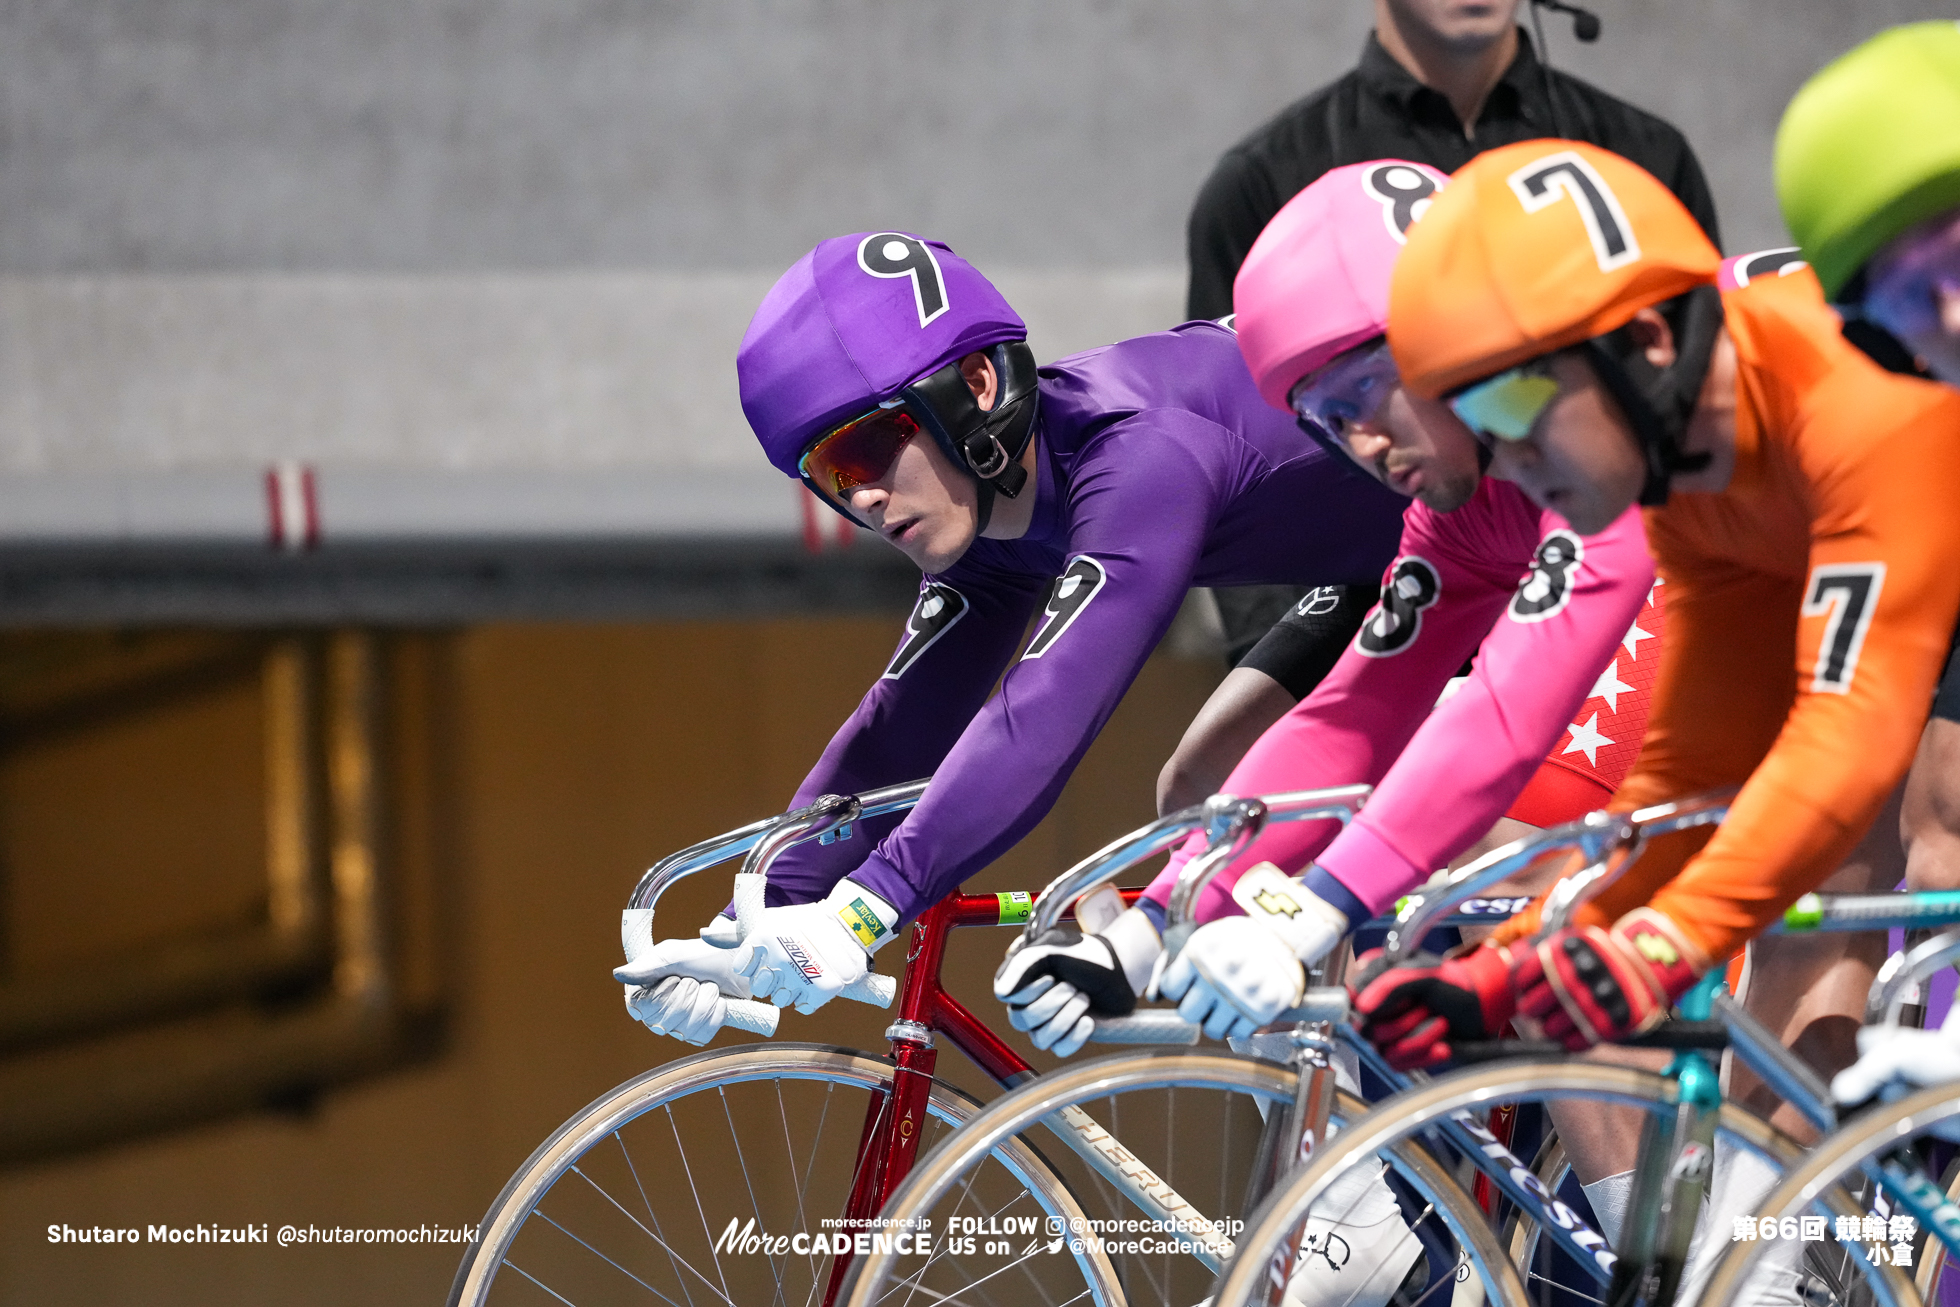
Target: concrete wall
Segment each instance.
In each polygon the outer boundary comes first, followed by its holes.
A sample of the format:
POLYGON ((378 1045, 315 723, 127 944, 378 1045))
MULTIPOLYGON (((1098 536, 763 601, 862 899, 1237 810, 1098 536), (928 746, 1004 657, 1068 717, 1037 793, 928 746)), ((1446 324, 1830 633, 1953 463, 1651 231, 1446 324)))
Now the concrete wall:
MULTIPOLYGON (((1133 0, 1123 3, 776 0, 621 4, 584 0, 289 0, 285 3, 84 0, 10 6, 0 24, 7 180, 0 206, 0 270, 12 273, 304 271, 470 272, 626 268, 777 270, 822 236, 878 224, 940 233, 987 268, 1176 267, 1187 200, 1218 150, 1286 102, 1349 66, 1371 21, 1366 0, 1133 0)), ((1779 227, 1766 193, 1768 141, 1781 107, 1804 75, 1863 35, 1906 18, 1951 14, 1951 6, 1919 0, 1602 0, 1603 40, 1580 48, 1561 20, 1550 25, 1553 58, 1618 94, 1675 118, 1703 153, 1739 249, 1775 241, 1779 227)))
MULTIPOLYGON (((767 281, 820 237, 880 224, 938 233, 999 278, 1033 321, 1037 348, 1048 357, 1175 320, 1182 297, 1182 224, 1192 194, 1219 151, 1277 109, 1350 65, 1371 22, 1366 0, 911 3, 869 0, 718 0, 717 4, 341 0, 159 0, 141 5, 81 0, 0 9, 0 472, 108 475, 166 469, 252 469, 288 457, 333 466, 586 473, 680 463, 763 481, 732 397, 731 349, 767 281)), ((1580 48, 1562 21, 1550 25, 1553 59, 1680 123, 1703 154, 1736 250, 1783 239, 1767 186, 1770 134, 1788 94, 1817 65, 1872 29, 1947 8, 1914 0, 1620 0, 1603 4, 1604 40, 1580 48)), ((770 529, 794 528, 787 501, 770 529)))

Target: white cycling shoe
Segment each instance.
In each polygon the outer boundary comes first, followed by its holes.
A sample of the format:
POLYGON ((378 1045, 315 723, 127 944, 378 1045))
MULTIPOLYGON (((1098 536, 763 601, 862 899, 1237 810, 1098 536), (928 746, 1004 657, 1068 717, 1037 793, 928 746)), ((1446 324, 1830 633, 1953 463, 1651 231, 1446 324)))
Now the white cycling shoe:
POLYGON ((1409 1229, 1378 1165, 1355 1167, 1331 1186, 1315 1204, 1284 1297, 1289 1307, 1386 1307, 1424 1252, 1413 1230, 1409 1229))
MULTIPOLYGON (((1355 1167, 1334 1183, 1314 1205, 1284 1297, 1288 1307, 1386 1307, 1423 1254, 1423 1245, 1408 1225, 1378 1163, 1355 1167)), ((1270 1033, 1229 1040, 1234 1051, 1278 1062, 1287 1061, 1294 1048, 1289 1035, 1270 1033)), ((1351 1049, 1340 1047, 1333 1058, 1337 1083, 1349 1093, 1358 1093, 1358 1059, 1351 1049)), ((1267 1104, 1259 1103, 1263 1118, 1267 1104)))

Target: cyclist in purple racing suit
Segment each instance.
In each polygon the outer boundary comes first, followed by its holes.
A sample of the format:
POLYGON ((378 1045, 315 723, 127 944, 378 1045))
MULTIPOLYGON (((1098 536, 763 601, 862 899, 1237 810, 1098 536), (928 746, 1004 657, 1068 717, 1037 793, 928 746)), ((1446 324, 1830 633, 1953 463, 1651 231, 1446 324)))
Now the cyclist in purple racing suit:
POLYGON ((888 666, 823 753, 790 802, 934 777, 909 815, 858 823, 850 839, 796 846, 772 868, 764 909, 745 938, 727 913, 694 938, 663 940, 617 971, 633 1014, 657 1032, 704 1043, 723 1022, 728 997, 764 999, 808 1013, 863 976, 873 955, 907 922, 1023 837, 1044 815, 1194 585, 1373 583, 1395 552, 1404 500, 1344 467, 1259 396, 1228 325, 1195 321, 1035 368, 1022 320, 985 278, 943 244, 891 231, 828 239, 791 267, 761 303, 736 360, 744 410, 770 461, 838 512, 882 535, 925 573, 918 598, 888 666))

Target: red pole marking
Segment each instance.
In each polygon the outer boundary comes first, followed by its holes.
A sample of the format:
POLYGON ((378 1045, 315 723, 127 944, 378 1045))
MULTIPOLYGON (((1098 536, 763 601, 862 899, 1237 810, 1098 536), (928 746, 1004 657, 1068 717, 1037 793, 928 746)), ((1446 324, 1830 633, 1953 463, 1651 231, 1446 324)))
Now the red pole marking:
POLYGON ((282 461, 269 466, 264 477, 268 518, 268 546, 276 550, 299 553, 317 548, 321 537, 319 502, 315 473, 311 466, 292 461, 282 461))
POLYGON ((801 512, 803 544, 807 552, 814 554, 822 552, 823 544, 820 521, 817 515, 820 506, 816 503, 814 494, 800 483, 796 488, 801 512))
POLYGON ((276 465, 265 470, 264 480, 268 517, 268 546, 275 550, 283 548, 285 532, 279 472, 276 465))

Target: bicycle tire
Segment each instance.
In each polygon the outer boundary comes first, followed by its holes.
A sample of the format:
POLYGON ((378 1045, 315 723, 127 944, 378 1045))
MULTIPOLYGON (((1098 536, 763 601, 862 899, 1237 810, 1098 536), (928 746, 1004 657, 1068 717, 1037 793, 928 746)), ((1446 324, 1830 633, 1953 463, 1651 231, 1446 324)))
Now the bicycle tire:
MULTIPOLYGON (((1536 1265, 1543 1242, 1543 1228, 1520 1209, 1511 1205, 1504 1225, 1506 1246, 1530 1289, 1534 1281, 1543 1281, 1550 1295, 1563 1291, 1574 1296, 1584 1296, 1584 1287, 1565 1284, 1538 1271, 1536 1265)), ((1807 1301, 1851 1307, 1871 1301, 1843 1288, 1844 1275, 1840 1266, 1806 1261, 1803 1272, 1814 1282, 1802 1295, 1807 1301)), ((1532 1171, 1549 1192, 1558 1193, 1572 1170, 1563 1142, 1551 1133, 1540 1147, 1531 1164, 1532 1171)), ((1915 1277, 1922 1299, 1927 1298, 1927 1290, 1938 1267, 1921 1262, 1915 1277)), ((1960 1164, 1956 1164, 1949 1193, 1960 1198, 1960 1164)), ((1935 1239, 1930 1246, 1943 1252, 1944 1246, 1935 1239)))
MULTIPOLYGON (((1917 1268, 1914 1275, 1915 1286, 1922 1300, 1933 1299, 1939 1287, 1941 1276, 1956 1261, 1949 1254, 1943 1241, 1930 1231, 1921 1231, 1914 1245, 1917 1258, 1917 1268)), ((1960 1156, 1947 1166, 1942 1179, 1942 1190, 1949 1201, 1960 1201, 1960 1156)))
MULTIPOLYGON (((951 1192, 966 1170, 1004 1140, 1019 1137, 1050 1114, 1079 1103, 1125 1091, 1173 1086, 1255 1093, 1275 1103, 1292 1101, 1298 1075, 1288 1067, 1236 1054, 1177 1050, 1155 1050, 1102 1058, 1052 1071, 989 1104, 983 1113, 917 1163, 907 1181, 889 1200, 884 1214, 891 1219, 924 1217, 951 1192)), ((1523 1287, 1474 1200, 1459 1187, 1443 1165, 1419 1145, 1403 1148, 1392 1165, 1437 1209, 1461 1245, 1478 1250, 1468 1260, 1483 1279, 1484 1301, 1515 1307, 1526 1303, 1523 1287)), ((887 1291, 898 1262, 896 1253, 875 1253, 857 1258, 840 1302, 847 1307, 874 1307, 887 1291)), ((1344 1093, 1337 1095, 1336 1120, 1359 1118, 1367 1106, 1344 1093)))
MULTIPOLYGON (((1885 1105, 1827 1135, 1800 1164, 1790 1169, 1758 1210, 1758 1220, 1799 1216, 1814 1205, 1823 1204, 1832 1215, 1864 1215, 1844 1194, 1845 1180, 1864 1177, 1863 1165, 1872 1155, 1906 1145, 1913 1137, 1942 1122, 1960 1117, 1960 1083, 1922 1089, 1889 1105, 1885 1105)), ((1724 1301, 1716 1295, 1744 1283, 1751 1266, 1769 1244, 1758 1242, 1737 1242, 1718 1263, 1704 1295, 1704 1302, 1724 1301)), ((1923 1287, 1907 1279, 1907 1292, 1888 1292, 1873 1284, 1880 1302, 1887 1305, 1920 1302, 1923 1287)), ((1905 1278, 1897 1266, 1872 1267, 1859 1260, 1869 1279, 1874 1271, 1889 1272, 1889 1278, 1905 1278)), ((1936 1259, 1927 1255, 1918 1259, 1924 1267, 1933 1268, 1936 1259)))
MULTIPOLYGON (((560 1302, 575 1302, 508 1259, 514 1242, 560 1181, 572 1173, 593 1184, 578 1164, 622 1128, 656 1110, 714 1091, 725 1104, 728 1086, 761 1083, 797 1081, 887 1093, 895 1069, 890 1061, 860 1051, 815 1044, 763 1043, 701 1053, 657 1067, 608 1091, 567 1120, 519 1167, 489 1208, 456 1273, 448 1300, 449 1307, 485 1307, 506 1266, 560 1302)), ((1082 1215, 1075 1198, 1033 1147, 1016 1138, 992 1155, 1027 1189, 1044 1212, 1068 1218, 1082 1215)), ((955 1129, 981 1111, 980 1103, 954 1087, 935 1080, 927 1107, 930 1117, 955 1129)), ((1106 1259, 1086 1255, 1075 1259, 1094 1302, 1120 1307, 1122 1296, 1106 1259)), ((724 1278, 719 1289, 699 1268, 689 1268, 714 1302, 730 1297, 724 1278)), ((656 1219, 650 1233, 671 1261, 674 1254, 656 1219)), ((856 1139, 862 1121, 843 1114, 848 1134, 856 1139)), ((692 1290, 676 1265, 685 1303, 694 1301, 692 1290)), ((700 1221, 705 1232, 712 1229, 704 1211, 700 1221)), ((602 1250, 590 1249, 597 1258, 612 1262, 602 1250)), ((542 1219, 562 1230, 548 1213, 542 1219)), ((843 1210, 841 1193, 833 1211, 843 1210)), ((649 1300, 643 1291, 634 1301, 649 1300)))

